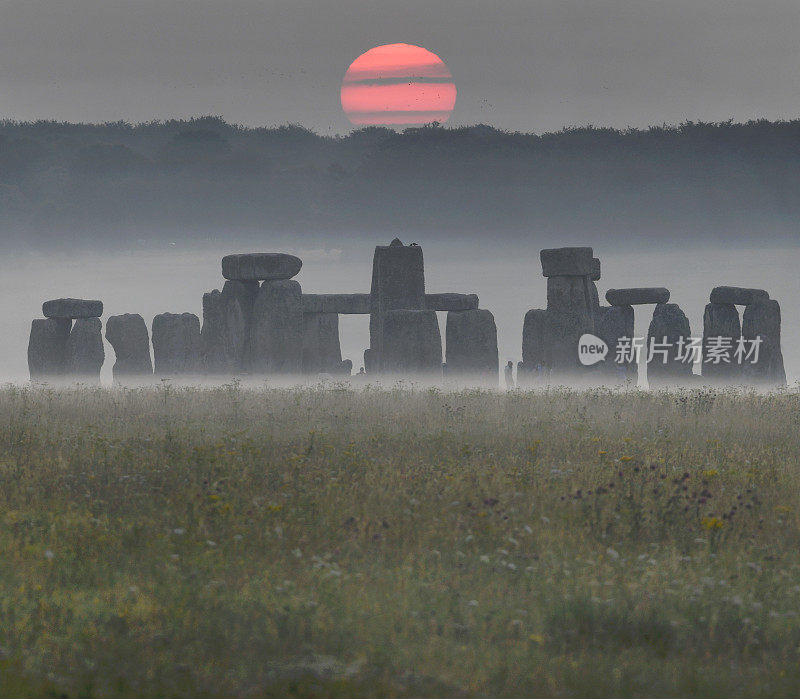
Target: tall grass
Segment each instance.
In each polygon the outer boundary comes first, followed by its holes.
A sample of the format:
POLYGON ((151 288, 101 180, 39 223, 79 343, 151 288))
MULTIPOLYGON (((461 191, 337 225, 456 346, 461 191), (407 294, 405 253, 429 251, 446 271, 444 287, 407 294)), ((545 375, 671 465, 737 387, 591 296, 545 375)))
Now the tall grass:
POLYGON ((800 474, 800 395, 721 392, 510 392, 351 388, 247 389, 235 383, 221 388, 61 389, 6 387, 0 395, 0 693, 92 695, 303 694, 517 695, 678 694, 796 695, 800 683, 800 474))

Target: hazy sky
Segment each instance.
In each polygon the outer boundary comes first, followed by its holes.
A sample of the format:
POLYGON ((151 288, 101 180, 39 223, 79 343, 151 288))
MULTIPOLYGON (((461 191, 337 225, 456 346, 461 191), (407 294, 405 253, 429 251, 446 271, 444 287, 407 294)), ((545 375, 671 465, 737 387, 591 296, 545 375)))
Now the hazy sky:
POLYGON ((211 113, 248 126, 300 123, 324 133, 341 133, 351 128, 339 105, 340 81, 351 60, 377 44, 400 42, 419 44, 437 53, 451 69, 460 94, 451 124, 489 123, 504 128, 537 132, 590 123, 620 127, 702 120, 800 117, 800 0, 451 0, 67 0, 0 0, 0 118, 99 121, 123 119, 136 121, 211 113))

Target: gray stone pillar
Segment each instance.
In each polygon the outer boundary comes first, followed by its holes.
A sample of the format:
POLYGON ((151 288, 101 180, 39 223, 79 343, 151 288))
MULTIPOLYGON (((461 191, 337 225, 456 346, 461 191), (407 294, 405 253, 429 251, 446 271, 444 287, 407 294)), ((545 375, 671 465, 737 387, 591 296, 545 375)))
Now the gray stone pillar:
POLYGON ((627 338, 632 343, 634 335, 634 308, 630 305, 606 306, 600 308, 596 325, 596 335, 602 339, 608 347, 608 353, 604 362, 598 365, 605 379, 613 383, 637 382, 638 367, 631 344, 631 351, 624 351, 620 344, 620 338, 627 338), (626 361, 616 362, 621 349, 626 361))
MULTIPOLYGON (((591 277, 599 277, 599 265, 590 247, 570 247, 542 250, 540 254, 542 273, 547 279, 547 315, 540 318, 544 332, 544 363, 549 374, 560 379, 585 379, 588 371, 580 363, 578 357, 578 342, 583 334, 595 332, 595 310, 600 304, 592 292, 597 290, 591 277)), ((529 364, 523 349, 523 360, 527 368, 529 364)))
POLYGON ((198 375, 200 371, 200 321, 196 315, 189 313, 178 314, 164 313, 154 317, 152 327, 152 338, 155 375, 161 377, 181 375, 198 375))
POLYGON ((300 284, 291 278, 263 282, 256 296, 253 307, 250 337, 250 361, 251 371, 255 374, 300 374, 302 369, 303 327, 302 294, 300 284))
POLYGON ((496 386, 498 382, 498 359, 497 332, 494 317, 490 310, 449 311, 447 315, 446 336, 446 363, 449 376, 476 377, 490 382, 496 386))
POLYGON ((330 373, 334 374, 345 373, 342 363, 339 333, 339 317, 337 313, 303 313, 303 335, 302 370, 304 374, 330 373))
POLYGON ((682 345, 684 354, 691 338, 690 324, 687 317, 676 303, 657 303, 648 332, 647 345, 643 350, 649 357, 651 342, 655 342, 656 349, 660 345, 668 345, 663 352, 657 351, 647 365, 647 378, 650 386, 685 385, 691 383, 693 363, 681 361, 678 355, 682 345))
POLYGON ((383 330, 383 348, 381 368, 382 372, 438 378, 442 377, 442 344, 436 312, 425 310, 390 310, 384 315, 383 330))
POLYGON ((741 382, 742 367, 735 358, 734 353, 742 333, 739 314, 735 305, 727 303, 708 303, 704 309, 703 352, 701 374, 707 383, 721 384, 741 382), (713 348, 716 341, 712 338, 723 338, 731 349, 727 354, 728 361, 714 361, 713 348))
POLYGON ((370 306, 370 348, 373 354, 369 363, 379 368, 383 366, 382 355, 384 343, 384 329, 386 314, 393 310, 422 310, 426 308, 424 273, 424 261, 421 247, 414 245, 404 246, 399 239, 394 239, 389 246, 376 246, 374 254, 370 306))
POLYGON ((752 363, 748 359, 743 365, 743 375, 748 382, 768 386, 781 386, 787 384, 781 346, 781 314, 779 302, 769 299, 760 299, 746 306, 743 316, 742 327, 742 334, 745 340, 752 341, 760 337, 758 362, 752 363))
POLYGON ((547 358, 548 350, 547 345, 549 336, 548 311, 541 309, 531 309, 525 315, 523 328, 522 359, 525 373, 533 380, 544 378, 547 370, 547 358))
POLYGON ((65 356, 67 340, 70 334, 72 322, 69 318, 47 318, 32 320, 28 349, 28 363, 31 380, 43 380, 63 377, 65 370, 65 356))
POLYGON ((204 295, 203 304, 203 328, 201 332, 201 341, 204 370, 210 374, 232 375, 244 372, 249 364, 249 347, 250 325, 254 302, 259 286, 258 281, 248 280, 225 281, 222 292, 214 291, 204 295))
POLYGON ((125 314, 109 317, 106 323, 105 337, 115 350, 116 360, 112 370, 114 379, 119 380, 128 378, 152 376, 153 372, 150 351, 150 340, 148 330, 144 320, 140 314, 125 314))
POLYGON ((76 378, 92 381, 99 381, 100 373, 105 357, 102 335, 102 324, 99 318, 94 317, 90 318, 78 318, 73 325, 66 343, 65 358, 66 373, 76 378))

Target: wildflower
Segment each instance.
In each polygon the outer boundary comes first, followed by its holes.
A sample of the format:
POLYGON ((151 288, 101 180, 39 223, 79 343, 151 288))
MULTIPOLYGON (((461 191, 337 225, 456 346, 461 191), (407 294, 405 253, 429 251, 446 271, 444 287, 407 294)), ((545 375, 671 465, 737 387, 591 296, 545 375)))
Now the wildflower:
POLYGON ((468 605, 472 607, 477 607, 478 605, 479 604, 477 600, 473 599, 468 602, 468 605))
POLYGON ((708 479, 712 478, 718 475, 718 473, 719 473, 717 469, 710 469, 703 472, 703 476, 708 479))
POLYGON ((612 560, 616 560, 619 558, 619 554, 616 550, 612 548, 608 548, 606 552, 612 560))
POLYGON ((48 560, 52 560, 54 558, 54 554, 52 550, 48 549, 44 552, 45 559, 46 557, 48 560))
POLYGON ((721 519, 714 516, 704 517, 701 521, 701 525, 708 530, 712 530, 721 529, 725 524, 724 520, 721 519))
POLYGON ((605 450, 600 450, 599 449, 598 454, 602 456, 603 455, 607 455, 608 452, 605 450))
POLYGON ((538 644, 539 645, 543 645, 545 641, 544 637, 540 634, 532 634, 529 636, 529 640, 534 642, 538 644))
POLYGON ((625 455, 625 456, 620 457, 620 461, 624 462, 626 463, 631 461, 633 457, 625 455))

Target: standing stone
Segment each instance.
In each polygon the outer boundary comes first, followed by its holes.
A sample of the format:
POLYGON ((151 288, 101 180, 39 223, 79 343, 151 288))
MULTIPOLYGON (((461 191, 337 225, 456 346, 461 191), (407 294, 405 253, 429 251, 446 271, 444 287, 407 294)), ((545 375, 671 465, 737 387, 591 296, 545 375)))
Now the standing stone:
POLYGON ((65 374, 65 360, 66 346, 71 327, 71 320, 67 319, 48 318, 32 320, 28 349, 28 363, 31 380, 38 380, 61 377, 65 374))
POLYGON ((549 369, 551 377, 567 380, 585 380, 589 378, 587 374, 590 369, 580 364, 578 352, 580 337, 588 333, 594 333, 594 325, 590 317, 584 312, 576 313, 547 310, 546 331, 545 364, 549 369))
POLYGON ((760 300, 746 306, 743 316, 742 333, 745 340, 752 341, 757 338, 761 339, 758 349, 758 361, 754 363, 749 359, 745 360, 741 371, 747 380, 753 383, 768 386, 781 386, 786 384, 786 378, 781 347, 781 314, 779 302, 772 300, 760 300))
POLYGON ((182 375, 198 375, 200 370, 200 324, 199 319, 196 315, 189 313, 178 314, 164 313, 154 317, 152 327, 152 337, 155 374, 160 377, 182 375))
POLYGON ((601 308, 599 298, 599 294, 596 283, 590 280, 588 283, 588 288, 591 311, 596 324, 597 318, 601 308))
POLYGON ((330 373, 335 374, 343 373, 344 369, 342 363, 339 334, 339 318, 337 313, 304 313, 303 318, 303 329, 302 370, 304 374, 330 373))
POLYGON ((649 327, 646 347, 643 351, 650 360, 647 365, 647 378, 650 386, 680 385, 690 383, 693 365, 691 361, 682 361, 678 354, 682 352, 685 356, 690 343, 691 333, 689 320, 677 304, 671 303, 658 303, 655 308, 652 320, 649 327), (655 350, 651 357, 651 345, 655 350))
POLYGON ((545 374, 547 367, 547 343, 549 327, 548 320, 548 311, 541 309, 531 309, 525 315, 523 328, 522 359, 525 372, 533 376, 545 374))
POLYGON ((112 370, 114 379, 119 380, 132 377, 152 376, 153 370, 150 353, 150 342, 148 330, 144 320, 140 314, 125 314, 109 317, 106 323, 105 337, 115 350, 116 360, 112 370))
POLYGON ((294 280, 264 281, 257 293, 253 307, 250 337, 251 369, 254 374, 300 374, 302 369, 303 329, 302 294, 300 284, 294 280))
POLYGON ((734 383, 741 380, 741 366, 735 357, 734 353, 742 333, 739 315, 735 305, 728 303, 708 303, 704 309, 703 354, 701 372, 704 379, 709 382, 716 383, 734 383), (727 346, 730 351, 719 353, 720 361, 714 361, 715 347, 727 346))
POLYGON ((604 375, 614 383, 637 382, 638 367, 632 347, 634 332, 634 309, 631 305, 601 307, 596 325, 596 335, 602 339, 608 347, 608 353, 605 360, 599 365, 604 375), (627 338, 629 351, 619 342, 623 338, 627 338), (622 362, 617 361, 618 357, 623 358, 622 362))
POLYGON ((481 377, 496 385, 498 381, 498 359, 497 332, 494 317, 490 310, 449 311, 447 315, 446 336, 446 363, 449 375, 481 377))
POLYGON ((73 325, 66 344, 65 359, 66 373, 76 378, 95 381, 99 381, 100 373, 105 357, 102 335, 102 324, 99 318, 78 318, 73 325))
POLYGON ((589 289, 593 287, 596 295, 596 287, 587 276, 552 276, 547 278, 547 311, 557 313, 564 313, 580 317, 583 321, 587 332, 593 332, 593 323, 595 302, 589 289))
POLYGON ((229 360, 225 351, 225 323, 221 300, 221 293, 217 288, 212 291, 204 294, 202 303, 203 309, 203 319, 200 344, 201 362, 203 373, 207 375, 223 375, 228 372, 229 360))
POLYGON ((382 354, 384 345, 384 325, 387 314, 394 310, 422 310, 426 308, 424 273, 424 264, 422 248, 416 245, 405 246, 396 237, 389 246, 377 246, 374 253, 370 305, 370 347, 374 352, 373 362, 379 367, 383 366, 382 354))
POLYGON ((386 313, 384 321, 383 351, 381 367, 382 372, 424 375, 435 377, 442 377, 442 344, 436 312, 425 310, 391 310, 386 313))
POLYGON ((590 279, 595 282, 600 280, 601 276, 601 263, 600 259, 596 257, 592 259, 592 269, 590 275, 590 279))
POLYGON ((253 306, 259 286, 257 281, 226 281, 222 292, 215 290, 203 296, 203 328, 201 332, 201 343, 202 363, 206 374, 232 375, 245 371, 249 365, 249 352, 250 330, 253 306))

